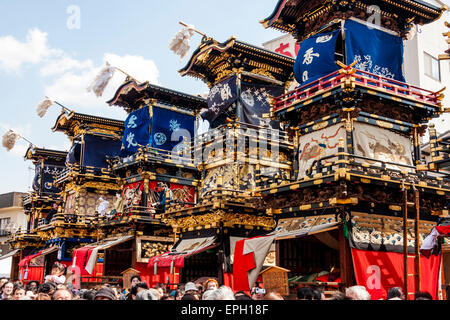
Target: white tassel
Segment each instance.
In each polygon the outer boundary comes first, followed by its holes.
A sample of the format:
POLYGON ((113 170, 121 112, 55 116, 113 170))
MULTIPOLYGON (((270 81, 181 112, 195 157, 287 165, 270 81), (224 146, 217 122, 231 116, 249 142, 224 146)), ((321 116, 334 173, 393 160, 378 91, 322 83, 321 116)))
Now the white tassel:
POLYGON ((176 34, 169 44, 169 49, 173 51, 176 54, 180 56, 180 59, 183 59, 186 55, 190 48, 189 41, 192 36, 193 36, 194 32, 194 26, 192 25, 188 25, 188 26, 184 28, 176 34))
POLYGON ((47 98, 38 105, 37 109, 37 113, 40 118, 44 117, 48 109, 52 106, 54 102, 51 100, 47 98))
POLYGON ((93 82, 87 89, 88 92, 92 91, 98 96, 96 97, 101 97, 105 88, 113 76, 116 69, 115 67, 111 67, 108 62, 107 64, 106 62, 106 67, 102 69, 93 82))
POLYGON ((9 130, 3 135, 2 140, 2 145, 9 151, 14 148, 16 142, 20 137, 20 135, 16 134, 13 130, 9 130))

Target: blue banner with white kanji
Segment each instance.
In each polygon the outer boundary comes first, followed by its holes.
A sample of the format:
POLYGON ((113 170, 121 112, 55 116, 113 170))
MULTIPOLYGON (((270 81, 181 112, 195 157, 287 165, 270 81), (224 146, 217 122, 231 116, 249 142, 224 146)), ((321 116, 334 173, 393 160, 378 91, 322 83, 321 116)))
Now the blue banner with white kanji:
POLYGON ((61 174, 65 170, 65 166, 51 164, 45 163, 44 164, 38 163, 35 168, 35 176, 33 182, 33 190, 42 193, 57 193, 61 191, 54 186, 54 181, 57 175, 61 174))
POLYGON ((152 148, 170 151, 177 149, 174 151, 181 151, 186 145, 184 142, 190 143, 194 136, 194 126, 195 118, 194 116, 158 107, 153 107, 152 126, 152 148))
POLYGON ((149 114, 149 108, 150 107, 146 106, 129 114, 124 124, 124 132, 123 136, 122 145, 123 149, 121 153, 122 156, 130 155, 136 153, 141 146, 146 146, 151 144, 151 136, 149 130, 149 128, 151 121, 149 114))
POLYGON ((401 38, 383 31, 369 27, 361 23, 348 19, 345 23, 345 32, 346 60, 348 65, 352 63, 356 60, 358 62, 355 66, 356 69, 399 81, 406 82, 402 73, 403 55, 403 42, 401 38))
POLYGON ((321 78, 339 69, 338 65, 335 62, 335 57, 336 45, 340 30, 336 30, 331 32, 314 35, 303 41, 300 46, 294 67, 294 74, 297 81, 301 86, 321 78))
POLYGON ((115 157, 120 154, 121 146, 121 141, 99 136, 86 134, 84 137, 83 165, 84 166, 99 168, 107 168, 109 164, 106 159, 115 157))
POLYGON ((201 115, 203 119, 208 120, 211 124, 215 120, 229 107, 237 100, 237 76, 232 76, 219 83, 212 87, 209 93, 207 100, 208 106, 208 110, 201 115))
POLYGON ((275 129, 280 129, 279 122, 262 116, 264 114, 270 115, 270 101, 269 103, 270 96, 277 97, 284 93, 284 88, 279 86, 261 85, 241 82, 241 93, 240 98, 243 108, 243 122, 259 126, 275 129))

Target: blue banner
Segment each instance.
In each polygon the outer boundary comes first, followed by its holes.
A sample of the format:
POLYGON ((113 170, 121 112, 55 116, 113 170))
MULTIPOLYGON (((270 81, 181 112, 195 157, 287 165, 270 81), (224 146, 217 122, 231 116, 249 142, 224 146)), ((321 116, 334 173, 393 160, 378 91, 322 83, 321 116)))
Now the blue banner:
POLYGON ((354 68, 380 76, 404 82, 405 80, 402 72, 403 56, 403 42, 401 38, 376 29, 371 29, 365 25, 348 19, 345 23, 345 34, 346 56, 347 64, 352 64, 356 59, 357 63, 354 68))
POLYGON ((237 78, 236 76, 232 76, 219 83, 212 87, 209 93, 207 100, 208 106, 208 110, 201 115, 203 119, 208 120, 211 124, 216 119, 233 103, 237 100, 237 86, 236 82, 237 78))
POLYGON ((66 162, 65 160, 66 165, 69 164, 79 164, 81 155, 81 143, 77 141, 78 142, 74 142, 66 157, 66 162))
POLYGON ((149 126, 151 121, 149 114, 149 108, 150 107, 146 106, 129 114, 129 115, 125 121, 124 126, 125 127, 123 136, 122 145, 123 149, 120 156, 127 156, 135 153, 139 150, 139 145, 146 146, 151 144, 151 138, 149 130, 149 126))
POLYGON ((48 164, 44 163, 43 167, 40 162, 39 164, 36 164, 35 171, 35 176, 33 182, 33 190, 38 192, 47 193, 57 193, 61 191, 54 186, 54 181, 57 175, 61 173, 65 170, 65 166, 56 165, 52 164, 48 164))
POLYGON ((314 35, 303 41, 300 46, 294 67, 294 74, 297 81, 300 85, 304 85, 327 75, 339 69, 338 65, 335 62, 335 54, 337 39, 340 33, 340 30, 336 30, 328 33, 314 35))
POLYGON ((112 158, 119 155, 121 147, 121 141, 98 136, 90 135, 84 135, 84 142, 83 165, 86 166, 101 168, 108 168, 107 157, 112 158))
POLYGON ((243 117, 242 122, 264 127, 269 127, 273 129, 279 129, 279 122, 268 118, 263 118, 263 114, 270 114, 270 109, 269 96, 278 97, 284 93, 284 88, 277 86, 260 85, 241 82, 241 93, 240 98, 243 108, 243 117))
POLYGON ((153 107, 152 128, 152 146, 153 148, 171 151, 176 147, 179 151, 186 145, 181 143, 186 139, 189 143, 194 136, 194 124, 195 120, 194 116, 158 107, 153 107))

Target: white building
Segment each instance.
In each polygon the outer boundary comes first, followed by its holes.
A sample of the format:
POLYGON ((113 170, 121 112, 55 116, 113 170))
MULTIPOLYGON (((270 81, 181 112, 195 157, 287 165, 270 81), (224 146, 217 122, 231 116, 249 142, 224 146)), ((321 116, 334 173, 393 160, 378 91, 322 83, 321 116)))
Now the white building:
POLYGON ((1 259, 9 253, 9 245, 5 243, 11 235, 19 229, 26 230, 27 222, 27 217, 23 211, 22 202, 22 197, 26 193, 12 192, 0 195, 0 277, 4 276, 9 277, 11 268, 12 256, 1 259))

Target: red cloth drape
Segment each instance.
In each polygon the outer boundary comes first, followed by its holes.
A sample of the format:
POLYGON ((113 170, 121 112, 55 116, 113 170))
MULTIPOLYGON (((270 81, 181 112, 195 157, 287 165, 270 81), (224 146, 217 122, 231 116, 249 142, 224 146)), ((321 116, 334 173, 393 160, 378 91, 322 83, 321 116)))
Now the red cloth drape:
POLYGON ((85 269, 87 263, 92 252, 92 250, 96 247, 94 246, 87 246, 76 249, 73 253, 73 259, 75 259, 75 265, 80 268, 80 271, 83 275, 83 272, 87 272, 85 269))
MULTIPOLYGON (((371 295, 373 295, 372 299, 379 297, 385 296, 388 290, 393 287, 399 287, 403 288, 404 282, 403 253, 373 251, 361 250, 351 248, 356 279, 358 285, 365 286, 371 295)), ((439 273, 440 267, 441 255, 437 256, 433 255, 428 259, 421 256, 420 261, 421 291, 428 291, 433 297, 433 299, 437 299, 438 295, 439 273)), ((408 279, 408 287, 409 293, 416 292, 414 277, 410 276, 408 279)), ((408 257, 408 274, 414 274, 414 257, 408 257)), ((410 293, 410 300, 413 296, 410 293)))

